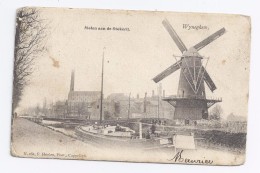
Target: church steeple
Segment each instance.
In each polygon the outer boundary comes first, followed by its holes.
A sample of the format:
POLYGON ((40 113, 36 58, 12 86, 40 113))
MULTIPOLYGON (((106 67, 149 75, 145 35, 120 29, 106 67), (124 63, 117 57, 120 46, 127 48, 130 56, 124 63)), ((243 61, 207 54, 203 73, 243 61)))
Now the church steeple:
POLYGON ((74 70, 72 70, 71 75, 71 80, 70 87, 70 91, 74 91, 74 86, 75 74, 74 70))

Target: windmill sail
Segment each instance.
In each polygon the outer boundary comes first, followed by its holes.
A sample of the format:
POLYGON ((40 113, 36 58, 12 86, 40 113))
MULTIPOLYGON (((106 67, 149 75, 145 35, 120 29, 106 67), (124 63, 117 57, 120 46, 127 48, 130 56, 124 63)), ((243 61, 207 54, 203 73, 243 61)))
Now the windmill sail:
POLYGON ((194 46, 194 48, 198 51, 203 48, 207 45, 209 44, 221 36, 225 33, 225 28, 223 28, 219 30, 205 39, 194 46))
POLYGON ((174 41, 182 53, 185 51, 187 51, 187 49, 183 42, 182 41, 173 28, 170 24, 166 18, 162 23, 163 25, 166 29, 170 35, 171 37, 174 41))
POLYGON ((153 81, 157 83, 163 79, 179 69, 180 69, 181 64, 181 60, 178 61, 174 64, 169 67, 165 70, 155 77, 154 76, 153 81))
POLYGON ((217 89, 216 86, 211 78, 207 72, 203 66, 203 72, 205 70, 204 75, 204 80, 208 86, 209 88, 212 92, 217 89))

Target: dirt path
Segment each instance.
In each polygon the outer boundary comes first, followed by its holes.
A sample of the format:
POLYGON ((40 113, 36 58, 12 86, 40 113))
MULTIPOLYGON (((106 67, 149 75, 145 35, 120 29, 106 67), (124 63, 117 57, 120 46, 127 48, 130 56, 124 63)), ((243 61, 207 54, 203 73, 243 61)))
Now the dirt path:
POLYGON ((92 155, 91 153, 95 153, 97 149, 95 147, 72 138, 64 135, 60 133, 47 128, 25 119, 19 118, 14 120, 13 131, 14 136, 13 137, 12 150, 13 148, 13 155, 24 157, 45 157, 49 155, 54 158, 63 157, 62 155, 67 156, 68 159, 72 159, 75 157, 86 159, 92 155), (76 155, 74 156, 68 156, 70 155, 76 155))

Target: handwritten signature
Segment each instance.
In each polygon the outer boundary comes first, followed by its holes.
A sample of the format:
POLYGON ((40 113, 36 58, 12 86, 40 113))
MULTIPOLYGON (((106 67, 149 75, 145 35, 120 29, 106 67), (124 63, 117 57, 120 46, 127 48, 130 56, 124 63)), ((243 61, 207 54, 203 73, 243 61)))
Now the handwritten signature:
POLYGON ((194 164, 205 164, 209 165, 213 164, 213 160, 202 159, 198 159, 184 158, 182 154, 183 154, 183 150, 182 150, 178 152, 174 155, 174 157, 170 159, 169 160, 169 161, 173 161, 177 163, 181 163, 194 164))

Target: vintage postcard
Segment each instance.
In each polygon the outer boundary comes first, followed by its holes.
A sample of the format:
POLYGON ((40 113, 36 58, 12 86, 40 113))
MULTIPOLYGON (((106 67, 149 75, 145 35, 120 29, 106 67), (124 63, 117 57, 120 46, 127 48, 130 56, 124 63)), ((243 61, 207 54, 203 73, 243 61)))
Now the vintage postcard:
POLYGON ((190 164, 213 165, 240 165, 245 162, 247 125, 247 116, 249 88, 250 36, 251 28, 250 17, 241 15, 193 13, 184 13, 149 11, 100 10, 88 9, 47 8, 26 7, 17 10, 14 61, 11 155, 18 157, 93 160, 190 164))

